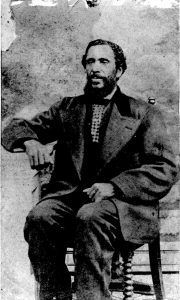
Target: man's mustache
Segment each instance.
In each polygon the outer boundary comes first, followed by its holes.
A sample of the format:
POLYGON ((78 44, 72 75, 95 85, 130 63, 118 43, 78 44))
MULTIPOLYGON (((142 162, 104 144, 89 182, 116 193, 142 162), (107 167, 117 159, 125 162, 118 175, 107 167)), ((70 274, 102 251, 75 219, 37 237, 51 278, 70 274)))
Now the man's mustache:
POLYGON ((90 75, 89 74, 88 79, 104 79, 105 77, 100 75, 94 74, 90 75))

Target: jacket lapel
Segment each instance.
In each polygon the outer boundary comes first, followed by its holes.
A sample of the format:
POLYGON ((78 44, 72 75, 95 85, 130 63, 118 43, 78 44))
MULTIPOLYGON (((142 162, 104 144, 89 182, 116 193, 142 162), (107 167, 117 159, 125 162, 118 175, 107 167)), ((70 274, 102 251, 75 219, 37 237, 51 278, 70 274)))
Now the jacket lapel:
POLYGON ((117 103, 114 103, 110 119, 108 124, 103 143, 102 148, 102 158, 104 165, 104 166, 109 163, 112 159, 116 157, 117 155, 124 147, 132 137, 137 129, 140 123, 140 120, 135 119, 129 116, 122 116, 116 104, 117 103))
POLYGON ((71 105, 68 109, 68 114, 66 110, 62 115, 63 123, 66 139, 67 145, 71 154, 73 163, 74 163, 76 170, 80 178, 80 171, 82 166, 84 155, 84 130, 85 126, 86 108, 86 104, 82 101, 77 102, 79 103, 75 103, 75 105, 71 105))

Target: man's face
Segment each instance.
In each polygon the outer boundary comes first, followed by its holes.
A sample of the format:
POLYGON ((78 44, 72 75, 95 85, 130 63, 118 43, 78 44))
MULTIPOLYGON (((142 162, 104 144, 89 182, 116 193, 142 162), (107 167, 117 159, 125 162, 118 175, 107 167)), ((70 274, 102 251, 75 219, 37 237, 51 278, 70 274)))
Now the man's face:
POLYGON ((117 81, 119 78, 122 72, 121 70, 116 70, 116 67, 114 55, 113 51, 109 45, 97 45, 89 48, 86 58, 86 64, 85 68, 87 76, 87 82, 86 89, 92 92, 105 96, 111 92, 115 86, 117 81))

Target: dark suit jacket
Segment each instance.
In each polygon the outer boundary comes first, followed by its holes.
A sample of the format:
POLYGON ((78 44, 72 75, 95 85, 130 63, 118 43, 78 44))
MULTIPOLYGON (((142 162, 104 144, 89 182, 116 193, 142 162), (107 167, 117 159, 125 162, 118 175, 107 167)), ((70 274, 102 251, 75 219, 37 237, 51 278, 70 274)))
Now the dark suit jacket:
MULTIPOLYGON (((95 182, 112 182, 116 187, 116 197, 111 200, 116 204, 119 213, 121 230, 125 240, 140 244, 151 241, 157 235, 158 229, 158 201, 167 194, 174 183, 177 171, 174 156, 172 151, 167 133, 166 127, 161 114, 157 109, 143 101, 138 101, 123 94, 118 89, 113 98, 114 103, 111 115, 102 144, 100 157, 101 161, 95 182)), ((84 94, 82 96, 65 98, 55 104, 47 111, 39 114, 30 121, 19 119, 15 119, 6 127, 2 136, 4 147, 9 151, 13 151, 24 139, 36 139, 45 144, 57 140, 57 145, 55 159, 55 167, 50 184, 52 195, 64 196, 78 189, 81 183, 81 171, 84 155, 85 133, 85 118, 88 99, 84 94)))

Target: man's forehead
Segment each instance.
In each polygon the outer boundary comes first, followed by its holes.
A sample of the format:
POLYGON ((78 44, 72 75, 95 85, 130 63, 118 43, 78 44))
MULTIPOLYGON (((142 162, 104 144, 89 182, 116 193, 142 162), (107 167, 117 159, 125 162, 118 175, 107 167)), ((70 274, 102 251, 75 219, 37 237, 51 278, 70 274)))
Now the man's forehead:
POLYGON ((88 50, 86 58, 93 57, 106 57, 110 59, 114 59, 114 53, 111 47, 112 46, 106 45, 95 45, 91 46, 88 50))

